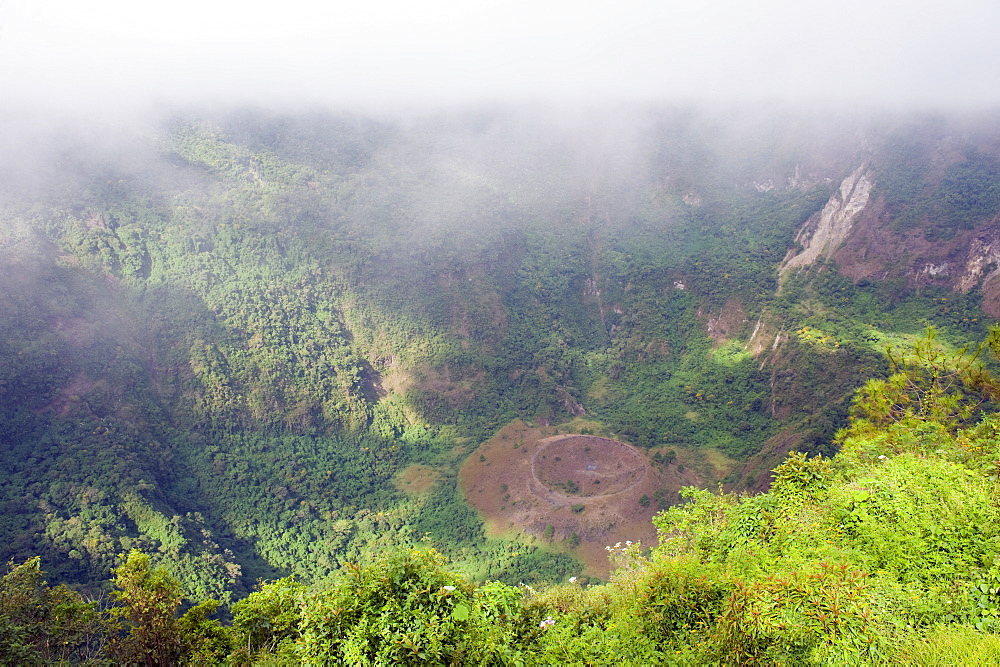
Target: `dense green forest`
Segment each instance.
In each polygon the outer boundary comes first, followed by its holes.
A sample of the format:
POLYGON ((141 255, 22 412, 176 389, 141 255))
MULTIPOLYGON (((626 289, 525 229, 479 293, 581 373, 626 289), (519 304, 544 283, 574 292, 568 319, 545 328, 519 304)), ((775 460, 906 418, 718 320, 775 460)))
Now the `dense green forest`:
MULTIPOLYGON (((606 547, 617 568, 609 583, 597 584, 576 578, 542 588, 491 581, 475 585, 457 574, 441 553, 429 548, 393 548, 360 564, 348 562, 335 575, 308 586, 292 576, 260 583, 255 592, 231 605, 228 625, 210 618, 220 601, 204 600, 180 613, 183 595, 180 582, 138 549, 122 556, 114 574, 110 605, 99 607, 65 586, 49 587, 36 559, 13 565, 0 582, 0 618, 5 625, 0 654, 8 662, 76 661, 161 664, 541 664, 995 664, 1000 655, 1000 566, 997 559, 1000 519, 997 501, 1000 420, 995 413, 981 418, 983 405, 1000 392, 1000 385, 977 358, 984 348, 956 354, 942 347, 933 330, 895 358, 889 378, 870 380, 854 397, 850 426, 836 435, 841 451, 833 458, 794 452, 776 469, 770 491, 745 497, 689 487, 683 491, 688 501, 656 516, 660 540, 652 550, 628 541, 606 547)), ((988 350, 1000 352, 999 327, 990 334, 988 350)))
POLYGON ((5 646, 7 660, 132 659, 157 641, 158 660, 251 661, 271 652, 312 662, 334 652, 350 661, 599 662, 616 651, 631 661, 720 662, 834 660, 845 651, 863 662, 918 652, 925 632, 972 644, 995 616, 995 475, 989 353, 981 375, 956 374, 967 396, 911 403, 900 378, 913 377, 933 349, 950 358, 986 339, 991 321, 981 308, 985 281, 961 290, 936 272, 887 271, 859 280, 830 253, 806 268, 782 273, 787 254, 802 249, 799 230, 826 210, 844 179, 862 164, 873 174, 877 229, 909 240, 916 258, 926 243, 963 243, 998 219, 998 126, 988 122, 749 115, 738 120, 688 109, 645 109, 621 118, 544 118, 509 110, 408 118, 325 113, 281 115, 259 111, 174 116, 157 124, 105 134, 55 131, 18 162, 3 154, 0 204, 0 558, 11 563, 2 622, 21 628, 5 646), (608 584, 586 576, 572 545, 492 535, 462 495, 458 467, 475 448, 515 418, 555 427, 582 416, 604 432, 659 455, 665 447, 698 468, 701 486, 657 519, 661 544, 613 550, 619 569, 608 584), (427 493, 406 493, 399 476, 416 465, 435 472, 427 493), (48 613, 44 639, 25 621, 29 597, 48 613), (841 618, 810 604, 831 597, 845 600, 841 618), (65 604, 79 611, 80 627, 59 626, 65 604), (110 611, 83 602, 106 594, 115 569, 110 611), (929 510, 930 497, 946 499, 952 514, 929 510), (399 624, 425 614, 429 630, 399 624), (75 633, 57 654, 50 637, 75 633), (218 606, 230 629, 208 619, 218 606), (704 461, 730 461, 724 475, 704 461), (139 598, 161 595, 151 612, 139 598), (879 394, 901 408, 876 407, 879 394))

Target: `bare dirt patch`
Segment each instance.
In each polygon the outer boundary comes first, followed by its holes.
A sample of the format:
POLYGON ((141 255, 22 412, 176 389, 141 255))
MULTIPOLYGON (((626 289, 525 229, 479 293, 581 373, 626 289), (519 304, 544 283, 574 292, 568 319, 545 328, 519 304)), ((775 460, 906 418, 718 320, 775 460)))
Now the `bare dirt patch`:
POLYGON ((409 496, 419 496, 427 494, 434 486, 440 477, 439 471, 428 466, 417 464, 412 464, 393 477, 393 483, 399 491, 409 496))
POLYGON ((747 320, 744 304, 736 299, 729 299, 718 314, 708 314, 698 310, 698 315, 706 319, 706 332, 714 341, 718 345, 737 335, 747 320))
POLYGON ((437 396, 441 399, 452 409, 459 409, 472 401, 477 387, 481 386, 485 378, 485 372, 481 370, 466 375, 461 371, 455 371, 446 364, 439 368, 428 366, 421 367, 416 374, 417 386, 420 391, 437 396))
POLYGON ((103 381, 94 381, 79 374, 73 376, 67 384, 60 388, 58 394, 49 404, 33 411, 39 414, 48 411, 53 411, 61 418, 67 418, 75 404, 80 401, 82 396, 99 386, 107 386, 103 381))
POLYGON ((615 440, 589 435, 567 435, 548 438, 535 453, 532 463, 532 474, 536 481, 549 490, 577 497, 593 497, 613 494, 626 491, 642 481, 648 471, 644 456, 630 446, 615 440))
POLYGON ((645 452, 617 440, 576 433, 565 433, 566 427, 535 426, 516 419, 479 447, 467 459, 460 472, 460 482, 466 498, 483 516, 489 533, 572 554, 584 564, 588 575, 606 578, 611 570, 605 546, 628 540, 654 545, 656 535, 650 519, 659 510, 658 501, 677 502, 679 487, 700 483, 697 472, 676 462, 665 464, 651 461, 645 452))

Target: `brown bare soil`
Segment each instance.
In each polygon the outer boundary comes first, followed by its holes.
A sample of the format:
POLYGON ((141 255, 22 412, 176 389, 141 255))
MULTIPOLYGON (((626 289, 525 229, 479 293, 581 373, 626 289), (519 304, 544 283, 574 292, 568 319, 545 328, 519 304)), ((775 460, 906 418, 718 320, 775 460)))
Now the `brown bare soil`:
POLYGON ((550 491, 562 493, 569 496, 590 497, 609 495, 626 491, 643 480, 647 471, 647 466, 643 456, 629 445, 613 440, 590 435, 567 435, 547 438, 534 454, 532 464, 532 474, 535 480, 550 491))
POLYGON ((746 312, 744 306, 739 300, 730 298, 718 314, 708 314, 698 310, 698 315, 706 319, 706 331, 717 345, 724 343, 731 337, 736 336, 747 321, 746 312))
POLYGON ((394 477, 393 483, 400 492, 410 496, 421 496, 430 491, 439 480, 440 472, 428 466, 417 464, 411 464, 394 477))
POLYGON ((468 376, 464 376, 453 372, 446 363, 443 367, 437 368, 426 366, 421 367, 417 373, 417 385, 420 390, 429 394, 434 394, 443 399, 450 408, 457 409, 468 404, 474 396, 476 387, 481 385, 485 377, 485 372, 480 370, 468 376))
POLYGON ((656 536, 651 520, 657 509, 656 495, 675 503, 679 487, 700 482, 694 471, 675 464, 665 465, 654 463, 640 450, 618 440, 581 434, 558 434, 555 427, 532 426, 515 419, 468 457, 460 472, 460 482, 466 498, 483 516, 489 533, 570 553, 584 564, 586 574, 606 578, 611 569, 605 547, 628 540, 654 545, 656 536), (650 501, 645 507, 641 501, 644 496, 650 501))
POLYGON ((96 382, 78 374, 73 376, 69 382, 61 388, 56 396, 48 405, 34 410, 35 413, 42 413, 50 410, 54 412, 61 418, 67 418, 75 402, 79 401, 80 397, 99 386, 107 386, 103 381, 96 382))

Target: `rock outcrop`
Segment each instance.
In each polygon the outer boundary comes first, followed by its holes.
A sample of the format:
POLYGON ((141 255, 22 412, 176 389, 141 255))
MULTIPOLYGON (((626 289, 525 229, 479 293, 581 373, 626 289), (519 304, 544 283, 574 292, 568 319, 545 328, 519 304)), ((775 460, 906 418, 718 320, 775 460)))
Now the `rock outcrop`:
POLYGON ((992 226, 984 230, 970 242, 964 270, 956 281, 956 288, 966 293, 982 281, 986 282, 1000 274, 1000 227, 992 226))
POLYGON ((840 187, 819 213, 810 218, 797 235, 795 240, 802 247, 802 251, 793 255, 794 251, 790 251, 781 270, 783 274, 793 268, 809 266, 821 257, 830 257, 848 238, 856 219, 868 204, 873 184, 869 167, 865 165, 861 165, 841 183, 840 187))

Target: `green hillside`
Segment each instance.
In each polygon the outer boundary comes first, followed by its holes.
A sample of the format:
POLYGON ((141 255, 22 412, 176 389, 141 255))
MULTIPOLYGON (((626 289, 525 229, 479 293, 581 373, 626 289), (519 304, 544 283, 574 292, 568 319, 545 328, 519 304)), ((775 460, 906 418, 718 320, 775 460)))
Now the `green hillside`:
MULTIPOLYGON (((208 619, 220 603, 209 599, 181 614, 182 584, 140 551, 132 550, 114 571, 112 606, 102 610, 66 587, 48 587, 37 558, 15 566, 0 581, 0 612, 6 632, 0 644, 3 660, 243 664, 689 664, 994 664, 1000 654, 996 632, 1000 616, 997 491, 998 419, 994 413, 971 425, 984 398, 995 396, 999 385, 970 352, 955 357, 928 336, 899 358, 888 380, 871 380, 854 398, 851 425, 836 436, 842 449, 833 459, 793 452, 776 470, 771 491, 751 497, 686 488, 686 502, 656 516, 659 544, 651 550, 629 540, 606 547, 617 569, 609 584, 574 577, 538 590, 525 584, 469 583, 434 549, 397 547, 360 564, 348 563, 326 580, 307 585, 290 577, 260 584, 257 591, 230 606, 230 624, 208 619)), ((1000 352, 1000 328, 991 332, 987 350, 1000 352)))
MULTIPOLYGON (((917 655, 926 628, 973 646, 973 633, 992 627, 995 487, 992 386, 982 377, 961 380, 982 399, 972 408, 923 413, 889 385, 865 385, 901 369, 899 353, 920 346, 929 325, 944 356, 987 339, 994 259, 986 250, 977 274, 943 268, 975 241, 985 248, 999 213, 1000 125, 992 121, 726 116, 687 109, 646 109, 563 122, 508 110, 403 118, 326 113, 282 115, 253 111, 174 118, 107 142, 55 135, 26 163, 4 162, 0 202, 0 558, 17 564, 3 584, 81 605, 69 589, 45 588, 39 576, 96 597, 118 566, 115 619, 135 629, 125 576, 140 577, 139 596, 161 586, 170 618, 181 600, 219 600, 232 632, 194 618, 208 608, 195 607, 171 627, 171 657, 287 652, 307 661, 340 650, 348 662, 420 660, 511 663, 597 661, 617 652, 628 660, 737 663, 917 655), (635 445, 659 465, 689 468, 701 490, 658 492, 660 546, 613 554, 622 568, 607 584, 587 575, 574 544, 527 525, 518 536, 492 534, 461 492, 458 468, 477 447, 517 418, 540 428, 585 428, 635 445), (840 251, 797 270, 780 269, 859 164, 872 175, 872 199, 840 251), (386 609, 397 604, 435 629, 406 631, 386 609), (410 470, 426 471, 427 488, 408 494, 399 480, 410 470), (900 407, 877 416, 871 392, 894 397, 900 407), (845 600, 841 618, 815 606, 845 600), (865 393, 849 426, 851 398, 864 384, 865 393)), ((29 630, 4 650, 40 651, 29 630)), ((27 628, 12 606, 0 610, 6 622, 27 628)), ((111 642, 118 660, 139 647, 111 642)))

